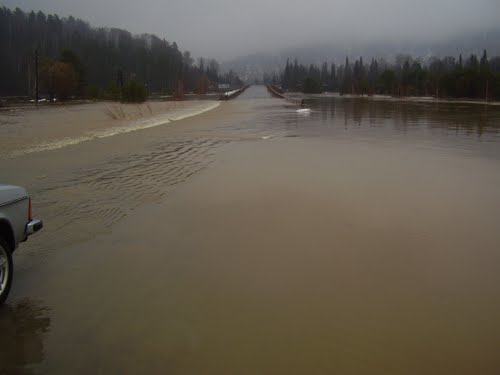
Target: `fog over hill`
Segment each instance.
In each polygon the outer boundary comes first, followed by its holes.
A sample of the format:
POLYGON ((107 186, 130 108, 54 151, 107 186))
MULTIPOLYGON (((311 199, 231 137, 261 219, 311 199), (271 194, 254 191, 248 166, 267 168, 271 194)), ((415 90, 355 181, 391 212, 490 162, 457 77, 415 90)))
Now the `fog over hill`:
POLYGON ((410 55, 417 58, 421 58, 425 61, 432 57, 455 56, 461 55, 466 56, 472 53, 480 55, 485 48, 490 56, 500 56, 500 27, 478 32, 473 32, 439 40, 424 42, 397 40, 369 42, 363 41, 330 42, 314 43, 306 43, 278 50, 273 53, 256 53, 225 61, 221 66, 223 70, 232 70, 236 72, 246 81, 252 81, 262 78, 263 73, 272 73, 282 71, 288 58, 291 62, 296 59, 303 64, 314 64, 319 65, 323 62, 343 63, 346 56, 353 60, 363 56, 366 62, 373 57, 390 61, 400 54, 410 55))
POLYGON ((500 0, 309 0, 305 2, 295 2, 287 0, 215 0, 208 1, 194 0, 144 0, 140 1, 104 0, 0 0, 0 4, 12 9, 19 7, 26 11, 39 10, 65 17, 71 15, 88 21, 95 27, 105 27, 126 29, 134 34, 148 33, 181 44, 195 56, 204 56, 222 60, 230 60, 238 56, 263 52, 269 53, 284 48, 304 45, 313 42, 334 42, 340 44, 372 43, 392 41, 435 42, 458 35, 468 34, 500 25, 500 0))

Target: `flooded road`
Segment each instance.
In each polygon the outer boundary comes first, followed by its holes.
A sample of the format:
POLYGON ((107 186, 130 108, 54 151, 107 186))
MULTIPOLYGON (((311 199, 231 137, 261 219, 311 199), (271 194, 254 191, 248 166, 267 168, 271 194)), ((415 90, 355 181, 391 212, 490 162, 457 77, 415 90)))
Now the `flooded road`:
POLYGON ((263 87, 254 86, 237 99, 192 119, 58 149, 0 161, 1 179, 27 186, 33 195, 37 214, 45 220, 46 228, 17 251, 15 283, 8 304, 0 310, 0 373, 35 373, 306 374, 315 373, 362 374, 497 374, 500 370, 498 351, 500 344, 500 230, 500 107, 473 104, 421 103, 343 98, 308 98, 311 114, 296 114, 296 108, 269 96, 263 87))

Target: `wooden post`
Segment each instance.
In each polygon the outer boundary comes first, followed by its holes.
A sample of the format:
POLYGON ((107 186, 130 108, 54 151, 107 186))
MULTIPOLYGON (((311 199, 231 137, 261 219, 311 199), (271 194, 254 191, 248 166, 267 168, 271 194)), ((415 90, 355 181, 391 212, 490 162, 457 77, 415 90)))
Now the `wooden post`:
POLYGON ((177 100, 184 100, 184 84, 182 80, 178 80, 176 89, 174 93, 174 99, 177 100))

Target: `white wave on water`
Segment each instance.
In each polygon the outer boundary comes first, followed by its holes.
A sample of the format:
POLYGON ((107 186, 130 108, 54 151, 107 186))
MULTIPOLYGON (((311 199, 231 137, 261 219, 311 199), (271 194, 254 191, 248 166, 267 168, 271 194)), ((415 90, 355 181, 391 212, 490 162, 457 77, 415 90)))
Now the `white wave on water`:
POLYGON ((206 106, 183 109, 177 109, 150 117, 131 121, 123 125, 112 127, 107 129, 88 132, 81 136, 73 137, 69 137, 47 142, 42 142, 36 145, 23 150, 19 150, 12 153, 11 157, 37 152, 54 150, 92 140, 96 139, 105 138, 120 134, 151 128, 198 115, 216 108, 220 105, 219 101, 206 106))
POLYGON ((304 108, 296 110, 297 113, 304 114, 309 114, 311 111, 311 109, 307 108, 304 108))

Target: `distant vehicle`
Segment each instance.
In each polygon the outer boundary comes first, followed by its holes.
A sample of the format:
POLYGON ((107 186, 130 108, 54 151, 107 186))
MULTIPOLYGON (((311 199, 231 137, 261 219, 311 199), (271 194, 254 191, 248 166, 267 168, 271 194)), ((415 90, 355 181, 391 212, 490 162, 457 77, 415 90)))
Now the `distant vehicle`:
POLYGON ((31 200, 24 188, 16 186, 4 185, 0 185, 0 305, 4 303, 9 293, 11 287, 13 276, 13 260, 12 255, 20 243, 26 241, 29 236, 37 232, 43 228, 43 221, 32 218, 32 213, 31 200))

